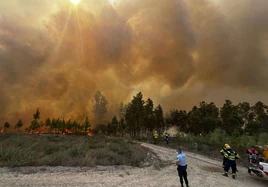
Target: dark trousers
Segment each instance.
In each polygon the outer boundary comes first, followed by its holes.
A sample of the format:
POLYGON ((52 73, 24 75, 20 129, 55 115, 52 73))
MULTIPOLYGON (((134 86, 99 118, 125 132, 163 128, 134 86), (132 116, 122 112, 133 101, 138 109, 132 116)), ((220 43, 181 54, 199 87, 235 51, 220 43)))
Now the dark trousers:
POLYGON ((227 160, 224 168, 224 171, 227 172, 228 172, 231 166, 232 169, 232 173, 235 174, 237 170, 236 165, 236 161, 234 160, 227 160))
POLYGON ((223 165, 224 167, 228 159, 225 157, 223 157, 223 165))
POLYGON ((187 171, 186 172, 187 168, 187 164, 186 166, 178 166, 177 170, 178 172, 178 174, 180 178, 180 182, 183 187, 183 178, 187 187, 188 186, 187 171))
POLYGON ((165 138, 165 140, 167 144, 168 145, 170 141, 170 138, 165 138))

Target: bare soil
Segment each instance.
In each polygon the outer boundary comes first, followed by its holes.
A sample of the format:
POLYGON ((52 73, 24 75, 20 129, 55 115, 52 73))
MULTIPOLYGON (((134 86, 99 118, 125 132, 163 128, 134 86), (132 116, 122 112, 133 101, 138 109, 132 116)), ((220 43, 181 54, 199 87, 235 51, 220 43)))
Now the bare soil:
MULTIPOLYGON (((151 149, 160 158, 161 162, 157 162, 157 158, 153 166, 142 168, 136 168, 125 166, 101 167, 100 166, 92 168, 78 167, 31 167, 9 168, 0 168, 0 186, 7 187, 57 187, 61 186, 66 187, 83 187, 87 186, 94 187, 114 187, 118 186, 127 187, 173 187, 180 186, 175 164, 176 156, 175 150, 145 143, 142 143, 142 145, 151 149)), ((216 160, 210 159, 194 153, 186 152, 188 167, 188 177, 191 187, 214 187, 218 186, 223 187, 228 187, 232 186, 241 187, 268 187, 268 179, 261 179, 253 175, 249 175, 246 168, 238 166, 239 171, 235 180, 230 177, 225 177, 221 176, 223 170, 221 167, 221 162, 216 160)))

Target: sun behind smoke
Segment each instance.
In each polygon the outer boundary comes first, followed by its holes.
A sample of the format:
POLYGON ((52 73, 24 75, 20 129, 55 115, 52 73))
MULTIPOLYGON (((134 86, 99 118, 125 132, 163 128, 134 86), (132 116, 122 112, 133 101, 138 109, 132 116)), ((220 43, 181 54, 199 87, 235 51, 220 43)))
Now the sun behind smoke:
POLYGON ((80 0, 70 0, 71 3, 75 5, 79 4, 80 2, 80 0))
POLYGON ((109 3, 113 5, 115 5, 116 1, 117 0, 108 0, 109 3))

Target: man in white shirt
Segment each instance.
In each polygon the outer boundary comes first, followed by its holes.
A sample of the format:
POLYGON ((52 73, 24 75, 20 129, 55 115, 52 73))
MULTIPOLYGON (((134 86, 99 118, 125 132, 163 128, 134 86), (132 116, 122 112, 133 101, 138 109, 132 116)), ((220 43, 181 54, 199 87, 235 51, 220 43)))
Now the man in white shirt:
POLYGON ((182 151, 179 147, 178 151, 177 160, 176 162, 178 174, 180 178, 181 187, 183 187, 183 179, 184 179, 186 186, 187 187, 189 187, 188 183, 187 174, 187 164, 186 157, 184 153, 182 153, 182 151))

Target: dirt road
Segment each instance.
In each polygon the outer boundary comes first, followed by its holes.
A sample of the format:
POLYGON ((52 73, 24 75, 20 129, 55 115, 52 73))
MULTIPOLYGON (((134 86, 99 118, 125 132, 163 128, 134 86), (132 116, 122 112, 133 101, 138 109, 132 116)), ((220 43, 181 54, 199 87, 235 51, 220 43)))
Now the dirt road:
MULTIPOLYGON (((66 187, 115 187, 119 186, 126 187, 175 187, 180 186, 175 164, 172 164, 175 162, 176 154, 174 149, 165 148, 154 145, 144 143, 142 145, 149 148, 157 154, 166 165, 167 166, 161 168, 153 166, 142 168, 133 168, 125 166, 111 167, 81 168, 51 167, 28 167, 11 169, 7 168, 0 168, 0 186, 7 187, 57 187, 61 186, 66 187)), ((228 178, 221 176, 222 173, 221 162, 209 159, 205 157, 192 153, 185 152, 188 157, 188 177, 191 187, 228 187, 232 186, 241 187, 268 187, 268 180, 264 180, 248 174, 246 168, 238 167, 239 172, 237 175, 237 179, 235 180, 230 177, 228 178)))

